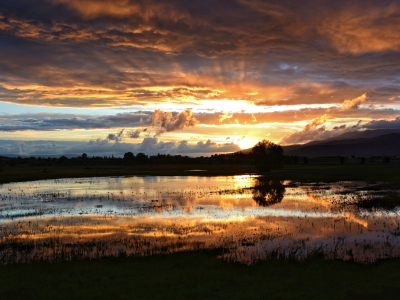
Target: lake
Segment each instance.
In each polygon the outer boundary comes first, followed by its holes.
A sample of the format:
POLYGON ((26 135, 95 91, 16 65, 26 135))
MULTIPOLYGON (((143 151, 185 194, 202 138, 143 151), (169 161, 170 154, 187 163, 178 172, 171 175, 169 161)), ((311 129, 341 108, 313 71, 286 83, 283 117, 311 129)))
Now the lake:
POLYGON ((7 263, 46 260, 52 261, 124 255, 146 255, 203 249, 218 249, 221 259, 249 263, 268 258, 290 258, 303 259, 315 254, 321 254, 328 258, 369 262, 379 259, 399 256, 400 217, 397 205, 394 201, 399 197, 398 191, 390 191, 374 188, 378 183, 357 182, 311 183, 306 184, 292 181, 271 181, 266 178, 246 175, 213 177, 199 176, 150 176, 83 178, 19 182, 0 185, 0 261, 7 263))

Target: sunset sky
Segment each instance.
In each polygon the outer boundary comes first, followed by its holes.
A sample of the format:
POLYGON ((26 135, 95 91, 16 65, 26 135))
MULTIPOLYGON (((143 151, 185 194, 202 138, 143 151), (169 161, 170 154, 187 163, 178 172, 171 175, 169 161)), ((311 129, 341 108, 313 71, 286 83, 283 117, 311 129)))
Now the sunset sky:
POLYGON ((252 146, 261 139, 268 139, 281 144, 294 144, 323 139, 351 131, 385 128, 400 129, 400 78, 400 1, 379 1, 305 0, 301 1, 221 0, 171 0, 167 1, 149 0, 0 0, 0 155, 51 155, 78 154, 119 156, 129 151, 150 154, 164 153, 194 156, 238 151, 252 146))

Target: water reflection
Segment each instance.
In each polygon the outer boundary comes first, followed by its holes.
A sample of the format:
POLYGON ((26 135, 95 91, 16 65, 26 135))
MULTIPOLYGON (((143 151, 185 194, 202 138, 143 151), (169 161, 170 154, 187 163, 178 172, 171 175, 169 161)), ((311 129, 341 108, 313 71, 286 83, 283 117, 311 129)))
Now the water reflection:
POLYGON ((379 258, 400 256, 400 221, 397 204, 400 197, 397 191, 374 190, 374 185, 363 182, 348 182, 303 184, 287 181, 271 181, 264 178, 247 176, 213 177, 192 176, 188 177, 153 177, 149 176, 51 180, 0 185, 0 260, 4 263, 42 259, 49 260, 58 260, 89 257, 94 258, 112 255, 146 255, 204 248, 218 248, 225 259, 248 262, 270 257, 294 257, 303 258, 319 252, 329 258, 352 259, 363 261, 372 261, 379 258))
POLYGON ((255 184, 252 190, 253 200, 260 206, 269 206, 274 204, 279 203, 283 200, 285 192, 285 188, 281 181, 273 180, 268 180, 264 178, 259 178, 255 180, 255 184))

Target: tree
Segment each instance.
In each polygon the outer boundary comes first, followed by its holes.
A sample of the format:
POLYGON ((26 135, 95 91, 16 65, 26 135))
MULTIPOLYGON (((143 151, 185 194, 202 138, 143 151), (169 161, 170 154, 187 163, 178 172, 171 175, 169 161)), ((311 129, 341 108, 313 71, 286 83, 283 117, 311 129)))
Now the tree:
POLYGON ((124 158, 122 159, 127 160, 133 160, 135 157, 133 153, 132 152, 128 152, 124 154, 124 158))
POLYGON ((281 146, 267 140, 262 140, 264 141, 259 142, 253 147, 252 152, 254 156, 255 163, 255 167, 257 168, 260 173, 265 173, 270 171, 274 169, 279 169, 283 168, 283 150, 281 146))
POLYGON ((340 163, 343 165, 345 161, 345 158, 343 157, 338 158, 340 159, 340 163))
POLYGON ((140 163, 146 163, 148 160, 148 156, 143 153, 138 153, 136 156, 136 160, 140 163))
POLYGON ((304 164, 307 165, 308 163, 308 157, 304 156, 303 159, 304 164))
POLYGON ((82 156, 83 159, 87 159, 87 154, 85 153, 83 153, 82 156))
POLYGON ((366 157, 361 157, 360 160, 360 164, 365 164, 366 159, 364 158, 366 157))

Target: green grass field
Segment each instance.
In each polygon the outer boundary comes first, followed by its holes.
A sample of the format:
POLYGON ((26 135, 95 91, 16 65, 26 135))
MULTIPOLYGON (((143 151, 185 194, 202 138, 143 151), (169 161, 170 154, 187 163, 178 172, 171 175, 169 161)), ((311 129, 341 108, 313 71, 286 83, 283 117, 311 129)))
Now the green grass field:
POLYGON ((216 258, 216 252, 192 252, 136 258, 108 258, 103 260, 24 264, 0 266, 1 299, 178 299, 346 299, 398 299, 400 294, 400 259, 383 261, 379 263, 366 265, 340 261, 327 261, 317 257, 305 262, 277 260, 262 261, 252 266, 226 262, 216 258))
POLYGON ((286 166, 280 170, 276 170, 266 175, 272 179, 290 180, 314 182, 319 181, 331 182, 338 181, 356 180, 375 181, 388 181, 393 182, 400 181, 400 164, 379 164, 359 165, 361 164, 354 165, 343 165, 295 165, 286 166))
POLYGON ((253 165, 241 164, 220 164, 210 165, 206 164, 196 165, 185 165, 181 164, 171 165, 138 165, 134 166, 130 165, 115 166, 111 165, 81 165, 63 166, 58 165, 43 167, 35 166, 31 166, 27 164, 12 166, 7 166, 4 172, 0 173, 0 183, 48 179, 67 178, 88 177, 111 176, 131 176, 135 175, 142 176, 150 175, 167 176, 180 176, 201 175, 212 176, 239 175, 257 172, 253 165), (199 172, 193 172, 188 170, 206 170, 199 172))

